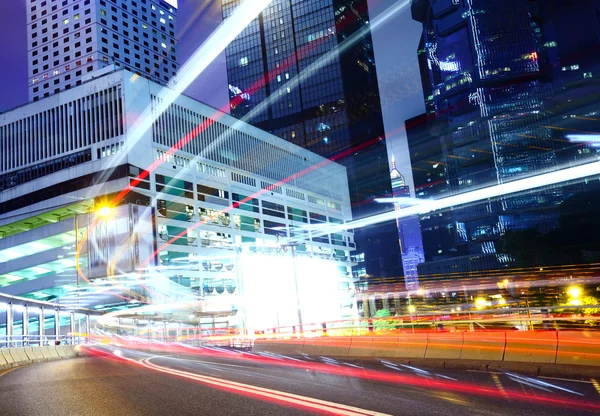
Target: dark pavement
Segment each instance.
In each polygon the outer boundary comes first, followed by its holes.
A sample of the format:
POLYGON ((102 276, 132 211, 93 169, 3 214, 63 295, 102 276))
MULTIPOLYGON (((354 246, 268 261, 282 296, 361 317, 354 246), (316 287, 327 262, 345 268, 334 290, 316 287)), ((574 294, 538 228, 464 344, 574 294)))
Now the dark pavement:
POLYGON ((511 373, 490 373, 417 368, 386 363, 365 368, 318 357, 302 361, 276 356, 272 358, 207 349, 202 354, 188 355, 151 354, 109 347, 98 347, 90 352, 99 356, 32 364, 0 374, 0 415, 261 415, 332 414, 367 415, 382 414, 405 415, 588 415, 600 413, 600 386, 596 380, 568 380, 544 378, 533 378, 511 373))

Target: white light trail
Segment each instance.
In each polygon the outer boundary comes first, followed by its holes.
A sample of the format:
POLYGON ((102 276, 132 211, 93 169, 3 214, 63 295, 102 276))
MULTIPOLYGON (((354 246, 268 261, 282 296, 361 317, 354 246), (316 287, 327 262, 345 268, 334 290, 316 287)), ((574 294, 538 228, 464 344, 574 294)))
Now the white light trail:
POLYGON ((429 203, 409 207, 396 211, 392 211, 338 225, 328 224, 327 232, 329 233, 351 229, 356 229, 387 221, 403 218, 458 206, 489 199, 501 197, 520 192, 528 191, 548 186, 555 185, 596 175, 600 175, 600 162, 593 162, 587 164, 534 176, 473 191, 436 200, 429 200, 429 203))
MULTIPOLYGON (((229 17, 221 23, 218 27, 187 61, 181 68, 179 72, 158 95, 158 104, 155 108, 148 106, 127 133, 126 144, 129 149, 142 138, 145 133, 150 129, 156 118, 164 112, 184 91, 225 49, 258 15, 272 0, 244 0, 229 17)), ((128 153, 124 152, 112 162, 112 166, 118 166, 128 153)), ((104 183, 112 172, 108 171, 97 182, 104 183)))

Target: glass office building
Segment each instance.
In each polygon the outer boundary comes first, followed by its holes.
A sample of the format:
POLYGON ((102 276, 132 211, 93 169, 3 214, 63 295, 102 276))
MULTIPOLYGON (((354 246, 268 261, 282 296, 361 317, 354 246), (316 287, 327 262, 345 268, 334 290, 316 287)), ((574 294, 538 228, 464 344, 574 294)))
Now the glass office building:
MULTIPOLYGON (((423 24, 423 37, 418 51, 424 88, 429 138, 441 152, 440 165, 444 167, 448 194, 463 193, 555 170, 591 160, 597 149, 584 139, 574 144, 572 137, 580 128, 587 132, 598 131, 590 104, 597 95, 593 80, 597 60, 587 52, 598 48, 598 25, 591 16, 597 15, 600 5, 592 0, 584 5, 550 1, 507 0, 502 2, 482 0, 412 0, 412 17, 423 24)), ((424 274, 433 276, 509 267, 511 258, 498 252, 497 241, 506 231, 533 228, 545 233, 558 225, 558 206, 573 189, 555 188, 453 209, 447 225, 450 236, 439 250, 451 257, 424 263, 420 267, 424 274)), ((417 156, 412 165, 420 163, 417 156)))
MULTIPOLYGON (((367 1, 313 0, 296 1, 274 0, 226 49, 227 66, 231 103, 231 114, 302 147, 328 158, 334 158, 348 169, 350 190, 354 218, 361 218, 378 213, 387 208, 371 201, 377 197, 388 196, 392 194, 372 42, 368 24, 369 19, 367 1)), ((367 274, 379 277, 396 277, 402 274, 396 226, 393 221, 364 230, 356 230, 357 251, 365 253, 364 261, 355 270, 355 276, 367 274)), ((227 18, 240 2, 236 0, 223 0, 223 19, 227 18)))

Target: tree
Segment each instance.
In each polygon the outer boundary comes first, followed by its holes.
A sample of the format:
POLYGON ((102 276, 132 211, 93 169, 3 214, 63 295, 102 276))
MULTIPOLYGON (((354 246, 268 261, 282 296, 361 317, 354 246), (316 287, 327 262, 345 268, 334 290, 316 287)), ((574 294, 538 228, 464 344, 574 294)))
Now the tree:
POLYGON ((600 261, 600 211, 600 191, 577 193, 565 199, 559 208, 559 226, 555 229, 544 234, 535 229, 517 230, 508 230, 498 242, 497 247, 499 252, 509 254, 513 259, 516 267, 527 267, 557 265, 591 263, 600 261))

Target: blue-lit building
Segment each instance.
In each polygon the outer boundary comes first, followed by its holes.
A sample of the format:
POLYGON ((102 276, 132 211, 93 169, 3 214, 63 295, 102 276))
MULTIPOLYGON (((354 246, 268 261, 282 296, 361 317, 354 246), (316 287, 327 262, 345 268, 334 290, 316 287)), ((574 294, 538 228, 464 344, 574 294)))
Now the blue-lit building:
MULTIPOLYGON (((398 235, 401 249, 402 263, 405 285, 408 290, 415 290, 419 288, 418 275, 418 271, 417 266, 424 261, 423 245, 419 221, 419 217, 414 216, 403 218, 397 218, 398 235)), ((397 169, 395 160, 392 160, 392 169, 390 174, 392 185, 392 191, 395 201, 395 208, 397 212, 410 202, 410 188, 406 183, 405 179, 401 173, 397 169), (406 199, 406 203, 402 201, 406 199)))
MULTIPOLYGON (((374 198, 388 196, 392 193, 372 42, 369 27, 367 0, 305 0, 299 1, 275 0, 226 48, 226 55, 232 115, 242 119, 293 143, 327 158, 334 158, 348 169, 350 190, 354 218, 361 218, 381 212, 389 207, 372 202, 374 198)), ((356 276, 367 274, 377 277, 396 277, 402 274, 396 224, 392 221, 356 231, 356 249, 365 255, 354 272, 356 276)), ((227 18, 239 3, 239 0, 223 0, 223 19, 227 18)))
MULTIPOLYGON (((412 17, 423 24, 423 36, 418 51, 425 96, 427 132, 422 133, 440 153, 439 164, 444 170, 444 192, 448 195, 467 192, 586 162, 597 152, 592 142, 576 135, 578 130, 587 135, 599 131, 593 103, 597 103, 598 87, 594 78, 600 61, 596 52, 600 46, 597 18, 600 8, 599 1, 572 2, 512 0, 412 0, 412 17)), ((497 252, 497 240, 509 229, 537 228, 542 233, 557 226, 557 207, 572 189, 554 188, 539 192, 455 208, 439 215, 448 216, 436 226, 446 226, 447 230, 439 243, 439 257, 427 254, 433 247, 428 246, 424 231, 426 262, 420 266, 420 274, 433 276, 510 267, 510 258, 497 252)), ((433 187, 416 179, 417 197, 428 198, 433 187)), ((413 168, 422 161, 411 148, 413 168)), ((429 230, 421 218, 421 229, 429 230)))

